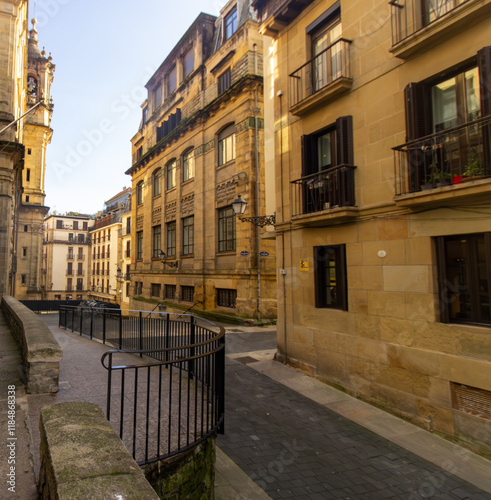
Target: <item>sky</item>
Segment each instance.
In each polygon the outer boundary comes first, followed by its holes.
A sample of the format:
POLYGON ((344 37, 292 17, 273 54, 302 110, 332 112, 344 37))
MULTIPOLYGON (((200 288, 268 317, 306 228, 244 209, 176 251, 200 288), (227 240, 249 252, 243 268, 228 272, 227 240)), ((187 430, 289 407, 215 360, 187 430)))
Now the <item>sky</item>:
POLYGON ((46 199, 45 204, 58 213, 73 212, 93 214, 104 208, 104 203, 126 187, 131 187, 131 177, 124 172, 131 167, 131 139, 137 132, 141 118, 141 105, 146 98, 145 85, 201 11, 217 16, 226 2, 222 0, 141 0, 137 1, 123 0, 29 0, 29 20, 36 16, 39 47, 52 55, 52 62, 56 65, 51 92, 54 104, 52 121, 53 137, 47 149, 47 162, 45 183, 46 199))

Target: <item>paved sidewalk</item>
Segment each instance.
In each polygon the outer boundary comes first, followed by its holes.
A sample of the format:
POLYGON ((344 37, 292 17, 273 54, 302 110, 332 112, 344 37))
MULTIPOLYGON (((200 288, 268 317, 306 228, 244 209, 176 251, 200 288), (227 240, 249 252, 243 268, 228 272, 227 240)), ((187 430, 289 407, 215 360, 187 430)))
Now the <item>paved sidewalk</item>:
MULTIPOLYGON (((491 499, 491 464, 482 458, 330 387, 295 370, 273 361, 276 339, 274 328, 231 327, 227 327, 226 399, 225 435, 218 437, 217 468, 215 498, 221 500, 283 498, 308 499, 381 499, 390 498, 417 500, 429 498, 452 499, 491 499)), ((38 451, 38 415, 42 405, 69 400, 93 401, 104 408, 106 373, 100 363, 100 356, 109 349, 101 344, 57 328, 57 315, 46 315, 45 319, 64 351, 60 377, 60 393, 50 396, 28 395, 30 427, 36 474, 39 468, 38 451)), ((26 496, 16 497, 31 500, 34 481, 32 468, 25 478, 26 496)), ((0 346, 13 350, 6 337, 0 337, 0 346)), ((18 363, 14 361, 9 365, 14 372, 5 376, 11 381, 18 363)), ((6 356, 5 348, 0 347, 0 356, 6 356)), ((0 489, 0 498, 17 498, 6 496, 0 489)), ((20 384, 18 391, 24 409, 20 384)))

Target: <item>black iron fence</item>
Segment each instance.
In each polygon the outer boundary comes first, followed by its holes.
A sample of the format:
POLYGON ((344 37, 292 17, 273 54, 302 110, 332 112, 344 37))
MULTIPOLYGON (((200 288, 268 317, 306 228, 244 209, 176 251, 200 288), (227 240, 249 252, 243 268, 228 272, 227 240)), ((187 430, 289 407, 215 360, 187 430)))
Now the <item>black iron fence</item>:
POLYGON ((127 316, 116 310, 73 307, 64 307, 60 309, 59 325, 119 349, 106 352, 100 361, 108 372, 107 407, 107 418, 119 432, 121 438, 139 465, 151 463, 181 453, 218 432, 223 432, 224 412, 225 337, 223 328, 196 317, 143 311, 129 311, 127 316))
POLYGON ((341 165, 292 181, 293 189, 293 216, 297 215, 308 214, 338 207, 351 206, 355 206, 354 172, 355 166, 341 165))
POLYGON ((392 44, 394 45, 441 18, 469 0, 390 0, 391 12, 392 38, 392 44))
POLYGON ((396 195, 460 184, 469 180, 474 180, 491 175, 491 115, 412 141, 394 148, 395 160, 396 195))

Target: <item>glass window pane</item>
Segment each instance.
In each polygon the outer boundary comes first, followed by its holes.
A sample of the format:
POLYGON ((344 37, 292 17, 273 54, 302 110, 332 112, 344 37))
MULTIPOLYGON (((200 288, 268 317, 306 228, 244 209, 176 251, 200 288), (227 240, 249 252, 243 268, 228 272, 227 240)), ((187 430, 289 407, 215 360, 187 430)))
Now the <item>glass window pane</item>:
POLYGON ((469 71, 465 72, 464 76, 465 80, 465 93, 466 97, 467 117, 467 121, 472 121, 477 119, 481 116, 480 109, 480 93, 479 76, 477 67, 469 71))
POLYGON ((432 98, 433 116, 434 132, 438 132, 455 126, 457 125, 457 102, 456 79, 457 78, 453 77, 432 87, 432 98))

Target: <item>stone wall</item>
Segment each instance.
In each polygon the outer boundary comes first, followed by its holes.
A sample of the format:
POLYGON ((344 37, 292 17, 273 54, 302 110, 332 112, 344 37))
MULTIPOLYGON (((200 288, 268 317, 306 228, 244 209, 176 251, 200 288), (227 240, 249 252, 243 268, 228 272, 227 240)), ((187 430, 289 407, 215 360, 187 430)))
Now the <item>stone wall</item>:
POLYGON ((27 392, 32 394, 43 393, 58 393, 59 365, 62 358, 62 350, 44 321, 40 320, 38 316, 14 298, 5 295, 2 299, 2 309, 15 339, 20 347, 27 387, 27 392))
POLYGON ((182 454, 162 462, 147 465, 143 470, 146 477, 161 499, 214 499, 215 464, 216 456, 216 446, 215 437, 212 436, 194 448, 182 454))
POLYGON ((83 499, 102 500, 117 498, 145 500, 156 500, 158 496, 146 480, 140 468, 132 458, 98 406, 92 403, 68 402, 42 408, 40 419, 41 442, 40 449, 41 464, 38 487, 40 499, 75 500, 83 499))

